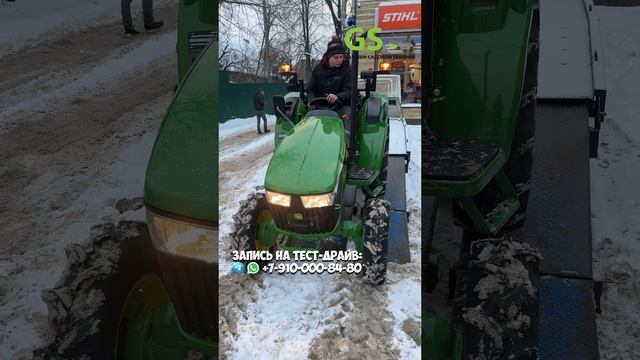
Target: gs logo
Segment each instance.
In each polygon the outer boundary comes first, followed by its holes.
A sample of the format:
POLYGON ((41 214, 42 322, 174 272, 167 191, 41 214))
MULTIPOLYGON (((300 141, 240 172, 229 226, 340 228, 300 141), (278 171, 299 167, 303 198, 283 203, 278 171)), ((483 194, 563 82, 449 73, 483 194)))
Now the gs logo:
MULTIPOLYGON (((362 27, 355 27, 348 30, 345 35, 345 43, 348 48, 354 51, 360 51, 365 49, 365 38, 359 34, 364 32, 364 30, 362 27), (353 41, 354 34, 356 34, 355 39, 355 45, 353 41)), ((383 30, 380 28, 372 28, 367 31, 366 35, 366 39, 372 40, 374 44, 367 46, 367 50, 373 51, 380 50, 383 44, 382 41, 376 34, 381 32, 383 30)))

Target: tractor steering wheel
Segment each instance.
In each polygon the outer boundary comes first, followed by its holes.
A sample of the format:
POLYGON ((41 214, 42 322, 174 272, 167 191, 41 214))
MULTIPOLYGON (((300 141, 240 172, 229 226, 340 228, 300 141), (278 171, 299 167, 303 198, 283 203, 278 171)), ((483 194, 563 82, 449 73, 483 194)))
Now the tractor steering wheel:
POLYGON ((315 97, 310 99, 309 98, 308 104, 309 106, 314 108, 315 109, 328 109, 334 111, 338 110, 342 105, 342 101, 338 98, 334 104, 329 104, 326 99, 326 97, 315 97))

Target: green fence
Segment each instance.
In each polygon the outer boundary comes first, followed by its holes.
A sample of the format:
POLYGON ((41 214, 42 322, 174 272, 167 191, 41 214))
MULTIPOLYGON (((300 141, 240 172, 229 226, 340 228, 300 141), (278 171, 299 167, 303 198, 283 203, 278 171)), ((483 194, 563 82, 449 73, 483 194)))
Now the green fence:
POLYGON ((266 102, 265 107, 266 114, 273 114, 273 103, 272 98, 276 95, 284 95, 286 92, 286 83, 229 83, 229 73, 225 71, 219 71, 220 97, 220 122, 225 122, 230 119, 237 118, 245 118, 255 116, 253 104, 253 98, 259 88, 264 89, 266 102))

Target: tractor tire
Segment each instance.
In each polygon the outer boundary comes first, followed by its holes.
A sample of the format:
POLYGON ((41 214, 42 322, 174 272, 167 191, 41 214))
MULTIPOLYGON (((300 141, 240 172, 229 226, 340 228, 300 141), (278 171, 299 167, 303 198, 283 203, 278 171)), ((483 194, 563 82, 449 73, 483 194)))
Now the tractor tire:
POLYGON ((506 237, 497 239, 482 239, 472 243, 468 267, 464 273, 464 286, 457 289, 458 298, 456 316, 462 330, 462 358, 480 359, 538 359, 538 351, 538 275, 540 255, 537 249, 526 243, 506 237))
MULTIPOLYGON (((233 216, 234 222, 234 230, 231 235, 231 251, 254 251, 258 250, 269 251, 275 250, 277 246, 270 247, 266 245, 261 244, 257 238, 258 224, 260 221, 270 219, 271 215, 266 198, 266 193, 259 191, 255 191, 250 194, 247 199, 241 202, 239 211, 233 216)), ((266 261, 255 261, 262 266, 266 261)))
POLYGON ((387 258, 389 235, 390 207, 389 202, 381 198, 371 198, 366 201, 363 211, 363 217, 362 222, 364 229, 363 273, 363 282, 374 285, 382 284, 385 280, 387 268, 387 258))
MULTIPOLYGON (((530 181, 532 172, 537 96, 537 85, 539 50, 539 9, 535 8, 533 12, 532 24, 529 36, 527 60, 519 110, 518 114, 509 158, 503 168, 505 174, 516 191, 520 206, 507 222, 501 231, 514 231, 524 225, 530 190, 530 181)), ((477 195, 472 198, 482 213, 488 213, 500 200, 500 190, 493 181, 477 195)), ((474 225, 463 209, 458 204, 454 202, 454 214, 457 223, 467 230, 474 231, 474 225)))
POLYGON ((91 239, 85 244, 70 244, 65 250, 68 262, 64 271, 62 279, 55 288, 42 291, 42 297, 49 309, 49 338, 45 345, 34 351, 34 359, 115 359, 122 358, 127 328, 127 320, 120 320, 126 304, 130 298, 143 308, 157 308, 170 302, 163 284, 160 269, 148 232, 146 224, 126 221, 118 224, 102 224, 94 226, 91 230, 91 239), (153 290, 145 293, 161 294, 151 299, 142 294, 146 289, 153 290), (153 288, 140 287, 145 283, 153 283, 153 288), (138 302, 143 297, 144 302, 138 302))

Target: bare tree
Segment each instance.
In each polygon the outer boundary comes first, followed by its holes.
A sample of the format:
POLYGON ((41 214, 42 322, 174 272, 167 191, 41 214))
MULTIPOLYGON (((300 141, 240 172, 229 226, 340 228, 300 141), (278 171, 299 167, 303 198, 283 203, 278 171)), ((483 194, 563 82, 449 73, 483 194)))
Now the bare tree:
POLYGON ((277 65, 284 62, 303 65, 304 73, 299 74, 304 78, 310 71, 313 64, 312 58, 319 56, 324 45, 318 46, 318 43, 328 41, 328 27, 333 29, 324 0, 222 0, 220 7, 220 67, 230 69, 247 68, 249 64, 253 65, 248 72, 270 78, 276 73, 277 65), (256 51, 255 57, 252 62, 245 56, 249 56, 256 51))
MULTIPOLYGON (((335 33, 336 35, 340 36, 341 32, 341 25, 340 20, 342 15, 341 13, 340 0, 324 0, 330 12, 334 27, 335 33)), ((345 1, 347 0, 342 0, 345 1)))

